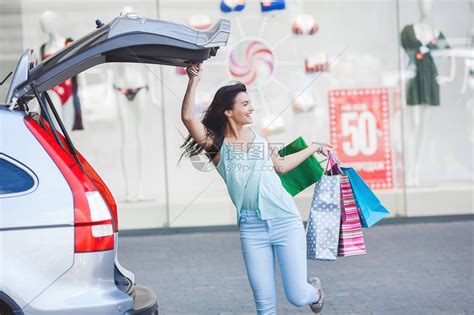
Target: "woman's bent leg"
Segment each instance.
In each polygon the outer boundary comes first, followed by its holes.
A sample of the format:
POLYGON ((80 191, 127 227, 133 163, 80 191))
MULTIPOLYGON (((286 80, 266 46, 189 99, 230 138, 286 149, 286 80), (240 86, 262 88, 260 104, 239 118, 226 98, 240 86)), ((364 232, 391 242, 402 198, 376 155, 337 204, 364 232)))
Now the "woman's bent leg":
POLYGON ((282 276, 282 281, 287 298, 290 303, 298 307, 305 306, 315 302, 320 298, 316 288, 307 282, 307 264, 306 237, 303 223, 298 219, 291 219, 283 220, 279 219, 274 225, 275 231, 275 246, 282 276))
POLYGON ((258 315, 272 315, 276 314, 277 299, 276 295, 275 272, 275 260, 273 246, 269 241, 267 233, 264 222, 261 229, 257 229, 253 225, 251 230, 246 231, 245 227, 241 226, 241 247, 244 260, 250 285, 252 289, 258 315))

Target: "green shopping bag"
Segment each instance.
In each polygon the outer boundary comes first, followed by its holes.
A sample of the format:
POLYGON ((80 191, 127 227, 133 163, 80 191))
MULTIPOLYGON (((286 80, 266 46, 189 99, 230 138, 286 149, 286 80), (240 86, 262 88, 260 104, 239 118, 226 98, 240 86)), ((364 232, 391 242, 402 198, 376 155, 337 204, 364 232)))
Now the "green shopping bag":
MULTIPOLYGON (((295 168, 283 175, 279 174, 280 178, 285 189, 293 196, 294 196, 317 181, 319 181, 324 171, 314 155, 312 155, 295 168)), ((307 148, 307 144, 302 137, 299 137, 292 142, 278 151, 279 155, 282 157, 302 150, 307 148)))

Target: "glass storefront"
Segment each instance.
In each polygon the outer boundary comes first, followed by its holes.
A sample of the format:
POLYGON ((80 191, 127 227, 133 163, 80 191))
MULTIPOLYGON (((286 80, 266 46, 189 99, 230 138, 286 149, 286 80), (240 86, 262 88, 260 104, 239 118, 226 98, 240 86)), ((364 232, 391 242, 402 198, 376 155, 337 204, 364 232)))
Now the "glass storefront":
MULTIPOLYGON (((394 216, 446 215, 472 213, 473 169, 474 30, 472 25, 474 6, 468 0, 278 1, 266 6, 257 1, 54 1, 24 0, 4 5, 0 18, 20 30, 13 38, 2 30, 1 46, 17 47, 0 53, 1 74, 12 71, 22 49, 32 48, 37 52, 55 48, 50 43, 58 37, 76 39, 93 30, 96 18, 107 23, 125 9, 145 17, 158 18, 203 29, 222 18, 231 20, 232 29, 229 45, 220 49, 215 57, 206 62, 196 97, 196 113, 204 111, 218 88, 235 79, 246 84, 254 107, 254 126, 269 142, 286 144, 301 136, 308 142, 319 141, 335 144, 337 155, 341 161, 354 166, 394 216)), ((76 145, 106 181, 118 202, 121 228, 127 229, 235 224, 236 215, 223 180, 203 155, 191 160, 184 158, 178 163, 182 150, 180 146, 189 134, 180 119, 181 105, 188 77, 175 67, 137 64, 105 64, 88 70, 77 77, 79 98, 82 110, 83 130, 72 130, 71 135, 76 145)), ((303 217, 307 217, 313 193, 313 185, 294 197, 303 217)), ((63 109, 64 116, 73 114, 66 104, 63 109)))

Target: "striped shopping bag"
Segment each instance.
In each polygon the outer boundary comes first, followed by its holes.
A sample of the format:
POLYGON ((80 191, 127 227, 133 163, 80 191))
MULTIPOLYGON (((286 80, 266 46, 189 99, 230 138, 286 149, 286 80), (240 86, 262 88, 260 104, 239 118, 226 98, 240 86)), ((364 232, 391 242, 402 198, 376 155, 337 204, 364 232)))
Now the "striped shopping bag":
POLYGON ((349 256, 366 254, 366 251, 359 214, 348 175, 340 175, 341 205, 341 221, 338 250, 338 256, 349 256))

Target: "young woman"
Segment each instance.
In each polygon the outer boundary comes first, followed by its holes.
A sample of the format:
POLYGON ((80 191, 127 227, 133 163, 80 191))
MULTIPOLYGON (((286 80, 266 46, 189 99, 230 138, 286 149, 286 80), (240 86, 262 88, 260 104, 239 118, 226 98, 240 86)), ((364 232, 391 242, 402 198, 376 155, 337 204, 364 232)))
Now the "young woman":
POLYGON ((181 117, 190 134, 182 145, 185 149, 182 155, 190 156, 198 154, 204 150, 226 183, 229 194, 237 210, 237 220, 240 230, 241 248, 250 285, 252 289, 258 314, 276 314, 277 300, 275 280, 275 261, 278 256, 284 289, 289 302, 298 307, 309 305, 313 313, 320 313, 323 306, 324 296, 318 277, 307 278, 306 240, 304 227, 301 216, 291 195, 284 189, 277 173, 283 174, 293 169, 315 152, 328 156, 330 145, 314 142, 307 148, 296 153, 281 158, 273 147, 251 127, 245 126, 253 123, 252 114, 254 109, 244 84, 238 83, 221 87, 216 93, 202 120, 195 118, 193 110, 196 89, 199 81, 202 64, 191 64, 187 69, 189 80, 182 106, 181 117))

